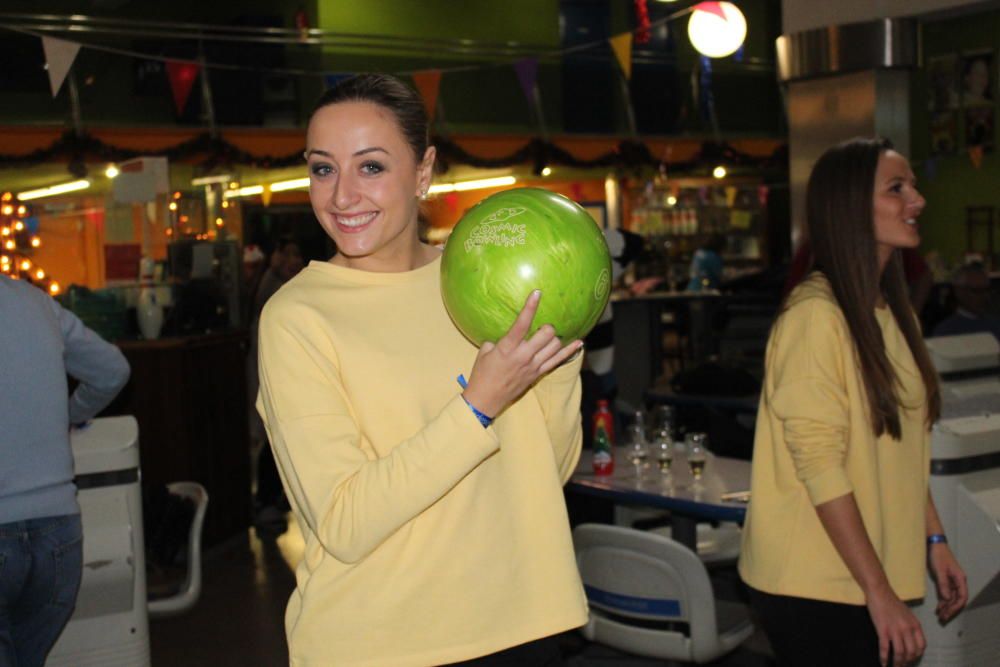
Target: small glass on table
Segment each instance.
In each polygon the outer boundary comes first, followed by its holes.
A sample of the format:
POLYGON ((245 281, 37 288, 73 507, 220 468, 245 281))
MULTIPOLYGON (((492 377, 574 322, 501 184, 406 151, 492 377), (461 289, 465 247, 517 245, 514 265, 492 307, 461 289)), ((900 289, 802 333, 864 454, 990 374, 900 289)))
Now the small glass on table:
POLYGON ((656 438, 654 446, 654 453, 660 473, 665 476, 669 476, 673 459, 673 443, 672 438, 668 429, 661 429, 656 438))
POLYGON ((627 441, 625 451, 628 460, 635 466, 637 479, 642 476, 642 471, 645 465, 649 455, 649 448, 645 436, 644 430, 640 427, 634 425, 629 428, 627 435, 627 441))
POLYGON ((693 433, 688 435, 686 440, 687 450, 687 461, 692 475, 696 483, 700 481, 704 473, 707 462, 707 436, 703 433, 693 433))

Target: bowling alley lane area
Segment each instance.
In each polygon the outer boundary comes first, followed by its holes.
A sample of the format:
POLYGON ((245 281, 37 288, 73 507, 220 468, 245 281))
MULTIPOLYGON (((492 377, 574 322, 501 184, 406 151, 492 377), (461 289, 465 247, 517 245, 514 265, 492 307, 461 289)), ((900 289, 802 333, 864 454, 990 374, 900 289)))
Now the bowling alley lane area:
POLYGON ((74 0, 2 0, 0 24, 0 667, 46 652, 45 667, 279 667, 290 664, 285 615, 298 586, 320 592, 292 639, 303 665, 397 665, 400 655, 457 659, 587 619, 556 637, 568 667, 777 666, 782 636, 762 630, 767 600, 741 578, 849 613, 864 596, 809 504, 850 488, 877 557, 927 639, 920 667, 1000 667, 1000 0, 377 0, 74 0), (70 536, 78 507, 83 540, 56 547, 80 582, 70 610, 73 578, 58 581, 7 550, 34 521, 57 519, 70 536), (14 647, 11 617, 30 618, 22 587, 8 587, 18 567, 61 589, 67 620, 45 616, 52 639, 14 647), (954 618, 942 625, 928 563, 966 578, 968 601, 954 618), (860 414, 880 414, 897 395, 905 409, 895 458, 891 409, 880 435, 858 445, 860 414), (831 323, 779 340, 805 306, 830 309, 831 323), (327 527, 302 571, 308 520, 327 527), (800 422, 823 450, 807 461, 798 455, 800 422), (936 508, 871 500, 928 495, 936 508), (349 652, 359 626, 380 637, 349 652), (421 624, 429 604, 444 632, 428 632, 421 624), (922 431, 914 415, 931 414, 939 397, 940 414, 922 431), (406 573, 406 585, 383 586, 386 571, 406 573), (467 553, 477 569, 453 576, 467 553), (836 357, 839 385, 822 373, 836 357))

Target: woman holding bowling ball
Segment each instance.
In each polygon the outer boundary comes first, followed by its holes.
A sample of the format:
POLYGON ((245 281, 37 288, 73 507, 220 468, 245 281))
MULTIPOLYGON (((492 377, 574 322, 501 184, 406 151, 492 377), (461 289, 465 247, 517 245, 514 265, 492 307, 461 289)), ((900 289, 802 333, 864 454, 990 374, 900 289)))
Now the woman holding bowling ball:
POLYGON ((960 611, 967 599, 965 576, 949 548, 929 489, 930 427, 939 415, 941 401, 937 378, 908 299, 899 253, 920 243, 917 220, 925 205, 907 160, 882 139, 854 139, 827 150, 814 166, 807 188, 807 223, 815 260, 813 272, 789 294, 771 331, 766 354, 765 377, 756 426, 751 501, 745 526, 739 568, 780 665, 906 665, 918 660, 927 644, 919 621, 906 604, 925 596, 925 565, 937 585, 937 616, 944 623, 960 611))
POLYGON ((367 74, 347 79, 321 97, 311 117, 306 142, 311 204, 320 224, 336 244, 337 254, 327 262, 312 262, 268 302, 260 323, 260 392, 258 402, 292 508, 307 542, 285 618, 291 665, 555 665, 562 664, 555 635, 585 623, 588 609, 577 572, 562 490, 580 455, 580 340, 563 346, 548 325, 525 337, 543 294, 533 293, 507 335, 478 349, 463 337, 448 316, 440 294, 440 250, 418 240, 419 201, 429 188, 434 160, 423 104, 415 92, 391 76, 367 74))

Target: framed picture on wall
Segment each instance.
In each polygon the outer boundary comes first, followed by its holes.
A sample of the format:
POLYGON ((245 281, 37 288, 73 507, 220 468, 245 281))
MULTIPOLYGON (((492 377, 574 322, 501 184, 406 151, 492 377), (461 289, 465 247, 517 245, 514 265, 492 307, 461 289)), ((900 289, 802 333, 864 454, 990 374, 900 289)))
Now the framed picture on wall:
POLYGON ((935 155, 952 155, 956 153, 958 141, 957 116, 957 110, 935 112, 931 114, 929 129, 930 139, 930 154, 935 155))
POLYGON ((969 107, 995 104, 995 86, 992 75, 994 55, 992 50, 963 53, 961 61, 961 77, 962 99, 963 106, 969 107))
POLYGON ((965 138, 967 147, 982 146, 984 152, 991 152, 994 146, 995 124, 995 106, 977 106, 964 109, 965 119, 965 138))
POLYGON ((954 54, 927 58, 926 69, 928 80, 928 109, 933 112, 940 112, 957 109, 959 105, 959 87, 958 56, 954 54))

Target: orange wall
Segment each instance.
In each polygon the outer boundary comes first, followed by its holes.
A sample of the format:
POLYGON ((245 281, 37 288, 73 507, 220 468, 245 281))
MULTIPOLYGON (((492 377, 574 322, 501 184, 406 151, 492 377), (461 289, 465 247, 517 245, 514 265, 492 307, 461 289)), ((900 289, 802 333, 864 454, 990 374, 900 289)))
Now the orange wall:
POLYGON ((432 227, 449 229, 453 227, 467 210, 490 195, 504 190, 523 187, 541 187, 564 195, 578 202, 605 202, 605 188, 603 180, 572 181, 556 181, 540 180, 536 182, 520 182, 512 186, 436 195, 424 203, 424 210, 432 227))

